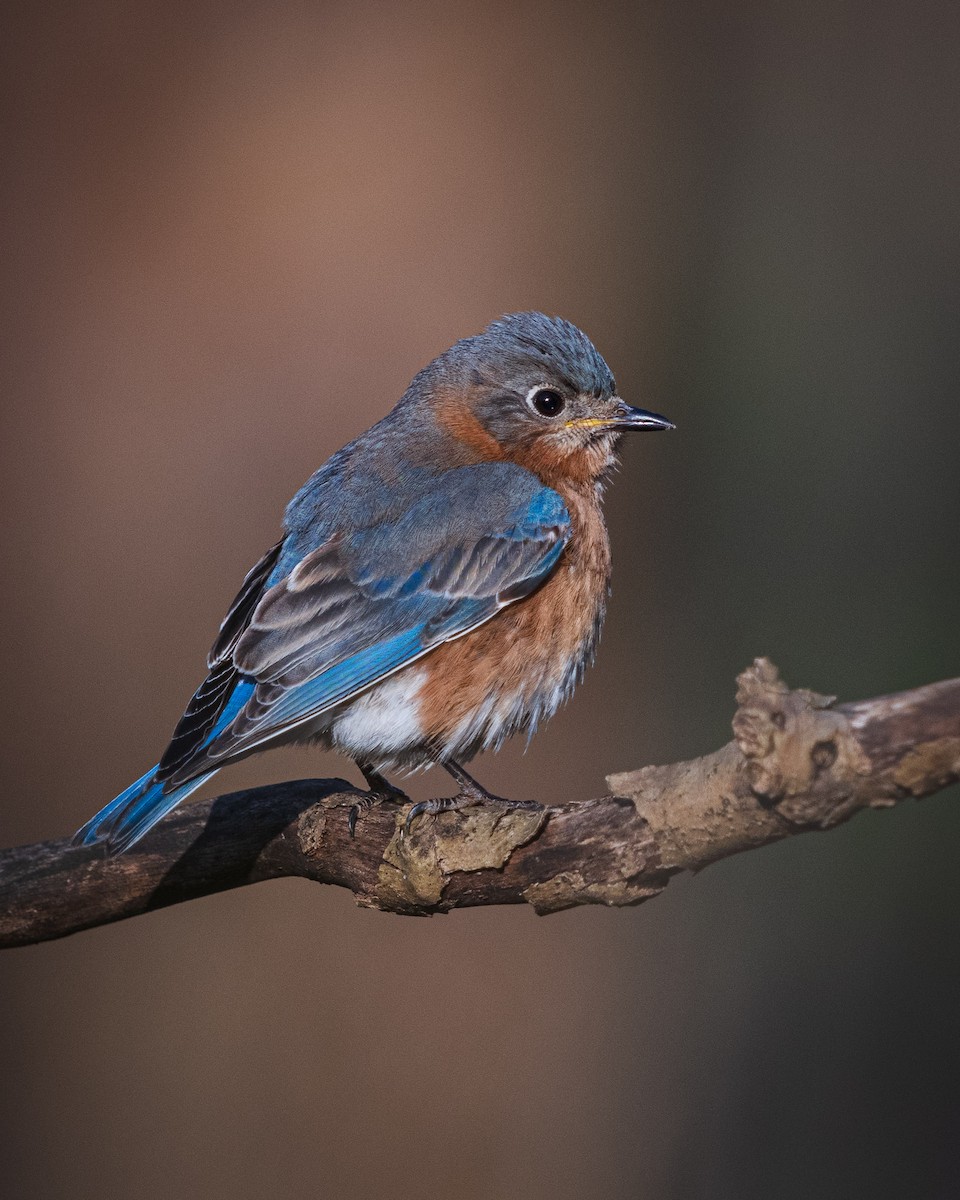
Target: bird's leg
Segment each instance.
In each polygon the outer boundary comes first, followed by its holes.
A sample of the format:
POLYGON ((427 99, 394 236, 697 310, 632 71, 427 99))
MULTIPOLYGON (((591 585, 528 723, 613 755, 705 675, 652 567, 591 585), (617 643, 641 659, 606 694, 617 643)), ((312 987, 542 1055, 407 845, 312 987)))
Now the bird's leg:
POLYGON ((496 796, 488 792, 461 766, 451 760, 439 763, 457 782, 461 790, 454 797, 442 797, 419 802, 411 807, 404 822, 404 831, 408 831, 413 821, 420 815, 456 811, 479 805, 491 805, 510 810, 542 811, 542 805, 532 801, 515 801, 496 796))
POLYGON ((348 828, 350 837, 354 838, 357 821, 361 811, 366 811, 379 802, 402 804, 408 799, 405 793, 393 784, 366 762, 357 759, 357 765, 364 777, 370 792, 359 799, 351 806, 348 816, 348 828))
POLYGON ((385 776, 363 761, 358 761, 357 765, 367 782, 369 791, 376 798, 384 801, 401 803, 407 799, 406 794, 399 788, 390 782, 385 776))
MULTIPOLYGON (((504 803, 508 802, 490 793, 460 765, 452 760, 440 764, 453 778, 460 787, 460 796, 470 800, 471 804, 480 804, 486 802, 504 803)), ((470 804, 464 804, 464 808, 470 804)))

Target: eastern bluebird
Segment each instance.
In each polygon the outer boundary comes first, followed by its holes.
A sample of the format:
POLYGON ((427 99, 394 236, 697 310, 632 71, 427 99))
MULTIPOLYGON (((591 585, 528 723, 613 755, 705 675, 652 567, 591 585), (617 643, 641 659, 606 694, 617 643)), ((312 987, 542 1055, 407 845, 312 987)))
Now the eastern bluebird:
POLYGON ((461 340, 418 373, 393 411, 328 460, 297 493, 286 510, 283 536, 248 573, 208 655, 208 675, 188 704, 160 761, 78 831, 75 843, 106 842, 111 853, 123 852, 221 767, 259 750, 290 741, 314 741, 354 758, 374 792, 404 798, 380 772, 440 764, 458 781, 459 795, 414 805, 407 817, 494 800, 458 765, 520 730, 532 731, 568 697, 594 653, 608 590, 610 556, 600 497, 622 431, 673 429, 667 419, 624 403, 605 360, 581 331, 566 321, 534 312, 505 316, 476 336, 461 340))

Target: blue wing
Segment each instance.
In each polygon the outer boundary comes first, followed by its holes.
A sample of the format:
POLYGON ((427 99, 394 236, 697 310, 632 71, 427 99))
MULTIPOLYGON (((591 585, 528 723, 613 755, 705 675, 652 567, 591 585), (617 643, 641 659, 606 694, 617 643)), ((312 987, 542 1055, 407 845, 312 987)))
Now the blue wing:
POLYGON ((441 643, 463 635, 535 589, 552 572, 570 536, 570 517, 560 496, 523 469, 505 464, 485 464, 450 471, 397 520, 335 537, 303 558, 264 594, 232 652, 232 662, 250 693, 240 709, 170 778, 177 783, 256 747, 317 716, 421 657, 441 643))
POLYGON ((210 674, 190 703, 160 764, 98 814, 76 837, 85 842, 107 839, 114 850, 124 850, 217 768, 325 712, 426 654, 437 645, 465 634, 538 587, 554 569, 570 536, 570 517, 561 497, 528 472, 511 464, 493 463, 458 468, 439 477, 397 518, 357 529, 340 529, 314 550, 290 561, 290 546, 302 546, 306 531, 295 529, 252 570, 226 619, 209 658, 210 674))

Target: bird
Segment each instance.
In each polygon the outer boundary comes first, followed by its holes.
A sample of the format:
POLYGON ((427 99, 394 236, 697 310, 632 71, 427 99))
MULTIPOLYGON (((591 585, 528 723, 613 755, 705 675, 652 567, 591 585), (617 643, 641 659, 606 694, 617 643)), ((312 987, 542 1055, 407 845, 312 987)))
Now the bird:
POLYGON ((280 743, 311 742, 353 758, 371 791, 348 815, 352 837, 362 808, 379 798, 404 802, 407 796, 385 775, 440 765, 457 781, 457 794, 420 802, 409 809, 403 830, 417 817, 487 803, 540 807, 491 796, 462 765, 520 731, 531 733, 569 697, 595 653, 609 590, 610 548, 601 502, 623 433, 675 428, 667 418, 624 402, 607 363, 584 332, 563 318, 523 311, 501 317, 478 334, 460 340, 418 372, 393 410, 325 462, 289 501, 280 538, 249 571, 223 620, 207 660, 207 674, 186 707, 159 762, 85 823, 73 838, 76 845, 105 844, 107 854, 123 853, 223 766, 280 743))

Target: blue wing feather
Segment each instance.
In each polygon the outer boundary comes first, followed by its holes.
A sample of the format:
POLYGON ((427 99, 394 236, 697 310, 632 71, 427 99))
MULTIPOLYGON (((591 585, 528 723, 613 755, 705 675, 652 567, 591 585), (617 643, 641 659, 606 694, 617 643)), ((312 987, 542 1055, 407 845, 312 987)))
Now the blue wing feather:
POLYGON ((424 653, 421 625, 354 654, 335 666, 282 695, 271 706, 271 727, 298 723, 306 716, 319 713, 342 702, 374 681, 385 677, 424 653))
POLYGON ((429 559, 411 563, 409 512, 392 529, 381 527, 351 541, 353 558, 328 564, 322 555, 303 572, 304 579, 317 578, 317 589, 336 581, 340 602, 344 572, 353 574, 357 604, 347 625, 337 625, 335 637, 325 628, 322 600, 307 585, 296 595, 280 584, 265 598, 237 649, 244 671, 270 681, 207 748, 208 761, 227 759, 317 716, 416 660, 435 646, 466 633, 539 586, 556 566, 570 536, 570 518, 562 498, 529 474, 513 468, 536 485, 492 529, 479 503, 468 520, 444 520, 434 495, 427 498, 433 518, 416 549, 429 559), (461 530, 472 523, 485 534, 465 542, 461 530), (290 670, 289 687, 275 665, 278 658, 284 669, 290 670), (304 620, 296 620, 295 602, 303 603, 304 620), (298 650, 291 655, 286 649, 292 638, 298 650), (271 619, 271 607, 281 614, 271 619))
POLYGON ((307 530, 291 528, 285 542, 262 560, 259 600, 251 587, 259 568, 251 572, 238 599, 245 609, 243 622, 230 610, 213 657, 221 671, 231 662, 235 675, 216 701, 220 706, 208 729, 193 731, 204 716, 199 706, 186 735, 203 738, 174 771, 152 769, 102 810, 76 834, 76 842, 107 841, 114 852, 125 849, 225 763, 340 704, 443 643, 462 635, 537 588, 555 567, 570 537, 570 518, 562 498, 529 473, 508 463, 493 463, 451 470, 394 521, 354 531, 348 539, 336 538, 291 560, 291 550, 304 545, 307 530))

